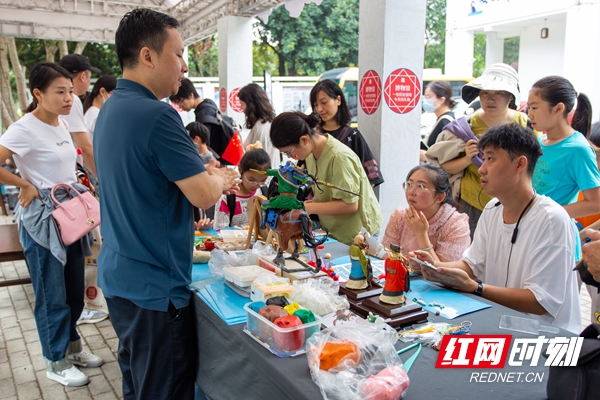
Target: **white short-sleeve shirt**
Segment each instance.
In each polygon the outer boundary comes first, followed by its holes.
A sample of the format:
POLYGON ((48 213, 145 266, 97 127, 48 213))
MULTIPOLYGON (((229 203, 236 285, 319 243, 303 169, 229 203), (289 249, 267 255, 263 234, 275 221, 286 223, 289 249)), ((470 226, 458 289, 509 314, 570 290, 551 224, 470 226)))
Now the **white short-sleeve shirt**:
POLYGON ((58 126, 51 126, 37 119, 32 113, 28 113, 19 120, 11 125, 8 129, 0 138, 0 144, 14 153, 14 160, 22 178, 28 181, 40 189, 48 189, 58 183, 72 183, 76 182, 75 166, 76 162, 76 151, 66 123, 60 120, 58 126))
POLYGON ((478 222, 472 245, 464 252, 462 260, 468 264, 474 275, 487 284, 502 287, 528 289, 532 291, 536 299, 548 312, 543 315, 529 315, 532 317, 578 334, 581 328, 579 297, 573 252, 575 240, 570 218, 564 208, 546 196, 538 195, 538 199, 521 221, 518 228, 518 235, 511 252, 511 239, 516 224, 505 224, 503 218, 503 207, 495 198, 487 204, 478 222))
POLYGON ((96 121, 100 110, 98 107, 92 106, 87 110, 87 111, 84 116, 84 121, 91 141, 93 141, 93 137, 95 128, 96 121))

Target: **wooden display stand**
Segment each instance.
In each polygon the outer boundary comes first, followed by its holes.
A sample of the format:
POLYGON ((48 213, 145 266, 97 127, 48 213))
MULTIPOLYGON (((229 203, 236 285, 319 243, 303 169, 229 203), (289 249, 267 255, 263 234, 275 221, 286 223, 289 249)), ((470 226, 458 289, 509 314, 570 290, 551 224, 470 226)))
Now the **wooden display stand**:
POLYGON ((402 304, 396 305, 388 304, 380 301, 379 297, 369 297, 362 302, 362 306, 366 309, 386 319, 391 319, 386 323, 395 328, 417 323, 426 322, 429 313, 416 303, 408 301, 402 304))
POLYGON ((375 296, 379 296, 383 290, 383 286, 373 283, 371 288, 363 289, 350 289, 345 287, 345 285, 339 287, 339 295, 346 295, 349 301, 352 300, 355 302, 361 301, 364 299, 375 296))
POLYGON ((369 313, 377 315, 385 319, 387 324, 395 328, 401 328, 408 325, 425 322, 427 322, 428 312, 422 309, 418 304, 411 302, 407 302, 397 305, 393 305, 384 303, 379 300, 379 296, 382 292, 384 288, 374 283, 370 289, 357 290, 349 289, 344 286, 340 286, 339 291, 339 295, 346 295, 350 304, 350 308, 365 319, 369 313))
POLYGON ((274 248, 276 244, 273 235, 273 233, 267 226, 265 230, 260 229, 260 225, 262 217, 261 204, 262 202, 266 201, 266 197, 260 195, 256 195, 249 200, 250 205, 247 209, 249 216, 249 227, 248 236, 246 242, 246 249, 250 248, 251 240, 254 234, 255 241, 262 240, 267 244, 272 244, 274 248))

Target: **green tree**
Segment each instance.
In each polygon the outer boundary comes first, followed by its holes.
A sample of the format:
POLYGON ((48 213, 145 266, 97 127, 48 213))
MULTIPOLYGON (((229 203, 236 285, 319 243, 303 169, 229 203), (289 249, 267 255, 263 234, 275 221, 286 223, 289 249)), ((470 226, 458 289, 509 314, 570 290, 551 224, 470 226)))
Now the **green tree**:
POLYGON ((446 0, 427 0, 426 9, 425 51, 424 68, 439 68, 444 70, 445 66, 445 48, 446 26, 446 0))
POLYGON ((520 37, 513 37, 505 39, 504 44, 503 62, 509 65, 518 65, 519 57, 520 37))
POLYGON ((486 39, 486 34, 474 34, 474 58, 475 60, 473 64, 473 76, 478 77, 482 74, 485 68, 486 39))
MULTIPOLYGON (((121 76, 121 71, 119 66, 114 44, 96 43, 89 42, 86 46, 82 54, 88 59, 91 65, 100 69, 103 74, 107 74, 119 77, 121 76)), ((35 64, 46 60, 46 55, 44 41, 39 39, 31 39, 17 38, 15 39, 20 62, 26 69, 26 77, 35 64)), ((70 53, 75 50, 76 42, 66 42, 70 53)))
MULTIPOLYGON (((98 43, 91 42, 87 44, 82 53, 89 61, 91 65, 103 71, 97 77, 106 74, 121 78, 122 73, 116 53, 116 49, 114 44, 98 43)), ((74 51, 76 43, 74 42, 68 42, 68 46, 70 54, 74 51)))
POLYGON ((306 5, 298 18, 292 18, 284 7, 275 8, 269 18, 268 23, 258 20, 255 25, 255 30, 258 42, 262 44, 262 49, 269 47, 277 58, 278 75, 317 75, 332 68, 357 65, 358 59, 358 6, 359 0, 324 0, 319 7, 312 3, 306 5))
POLYGON ((194 77, 209 77, 218 76, 218 38, 216 33, 210 37, 199 41, 193 44, 188 47, 188 58, 189 76, 194 77))
POLYGON ((253 76, 263 76, 263 70, 267 70, 271 74, 278 69, 278 58, 272 48, 262 43, 263 42, 253 41, 253 76))

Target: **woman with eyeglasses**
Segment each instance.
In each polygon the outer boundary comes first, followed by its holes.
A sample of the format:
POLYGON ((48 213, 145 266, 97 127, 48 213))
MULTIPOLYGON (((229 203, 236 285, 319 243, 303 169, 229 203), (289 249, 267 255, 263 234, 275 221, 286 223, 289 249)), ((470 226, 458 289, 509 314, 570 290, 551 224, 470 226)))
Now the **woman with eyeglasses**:
POLYGON ((320 180, 330 183, 344 190, 318 185, 313 186, 314 197, 304 202, 305 209, 310 214, 318 215, 322 228, 327 229, 332 237, 347 245, 353 244, 354 238, 364 226, 372 235, 378 232, 382 223, 381 210, 359 157, 349 148, 328 134, 321 134, 315 129, 321 121, 317 114, 306 115, 300 112, 284 112, 275 118, 271 126, 270 138, 274 146, 289 157, 298 160, 305 160, 308 173, 320 180))
MULTIPOLYGON (((408 208, 398 206, 393 212, 388 223, 382 243, 388 249, 392 243, 401 246, 404 254, 417 250, 427 251, 437 261, 451 261, 458 260, 471 243, 468 216, 457 211, 450 193, 450 184, 448 174, 438 164, 424 163, 415 167, 408 173, 406 181, 402 185, 405 191, 408 208)), ((420 267, 416 266, 416 272, 420 272, 420 267)))

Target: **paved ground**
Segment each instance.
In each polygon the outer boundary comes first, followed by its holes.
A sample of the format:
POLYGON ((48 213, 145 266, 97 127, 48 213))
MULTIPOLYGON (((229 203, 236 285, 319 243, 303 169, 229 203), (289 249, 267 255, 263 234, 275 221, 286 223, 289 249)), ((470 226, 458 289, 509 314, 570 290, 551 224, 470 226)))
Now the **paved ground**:
MULTIPOLYGON (((116 358, 118 341, 109 319, 96 324, 85 324, 78 326, 85 350, 90 351, 104 359, 105 364, 98 368, 81 368, 90 378, 89 385, 78 388, 68 388, 46 378, 44 365, 33 313, 33 308, 35 299, 31 284, 0 288, 0 399, 38 400, 60 400, 64 399, 81 400, 89 399, 100 400, 122 399, 121 374, 116 358)), ((12 279, 25 278, 29 275, 24 261, 0 263, 0 279, 12 279)), ((590 299, 586 290, 581 289, 582 327, 589 325, 590 311, 590 299)), ((12 217, 0 217, 0 224, 12 223, 12 217)))
MULTIPOLYGON (((86 386, 75 388, 68 388, 47 378, 33 312, 35 298, 31 284, 0 288, 0 399, 38 400, 36 399, 55 400, 69 399, 78 400, 94 399, 99 400, 121 399, 121 374, 116 358, 118 340, 109 319, 96 324, 83 324, 78 327, 83 340, 84 349, 102 357, 105 362, 100 368, 81 368, 90 378, 90 383, 86 386)), ((25 278, 29 276, 26 265, 24 261, 0 263, 0 279, 12 279, 25 278)), ((12 217, 0 217, 0 224, 12 223, 12 217)))

